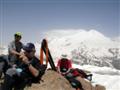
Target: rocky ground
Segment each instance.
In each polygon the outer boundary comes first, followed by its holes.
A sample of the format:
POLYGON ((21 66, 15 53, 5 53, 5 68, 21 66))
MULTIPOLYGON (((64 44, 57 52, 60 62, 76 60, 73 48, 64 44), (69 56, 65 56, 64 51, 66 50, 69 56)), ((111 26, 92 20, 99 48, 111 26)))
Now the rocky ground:
MULTIPOLYGON (((27 88, 27 90, 76 90, 72 88, 70 84, 64 77, 57 73, 53 71, 50 70, 46 71, 46 72, 42 79, 44 81, 39 84, 33 84, 32 87, 27 88)), ((77 79, 80 81, 84 90, 105 90, 105 87, 100 85, 97 85, 93 86, 90 82, 83 79, 79 77, 77 79)))
POLYGON ((29 90, 74 90, 66 79, 57 73, 53 71, 50 70, 46 72, 42 79, 43 81, 42 83, 42 80, 40 84, 33 84, 32 87, 26 88, 29 90))

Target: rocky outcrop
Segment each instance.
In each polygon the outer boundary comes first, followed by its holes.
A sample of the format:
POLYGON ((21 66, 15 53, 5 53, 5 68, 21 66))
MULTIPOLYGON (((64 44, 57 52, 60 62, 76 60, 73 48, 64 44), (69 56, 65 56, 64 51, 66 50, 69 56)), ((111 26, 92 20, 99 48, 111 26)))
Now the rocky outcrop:
POLYGON ((57 73, 53 71, 50 70, 46 71, 46 72, 42 79, 43 81, 42 80, 40 84, 33 84, 32 87, 31 87, 27 90, 76 90, 74 89, 73 89, 69 83, 64 77, 57 73))
MULTIPOLYGON (((75 90, 65 78, 56 72, 54 71, 49 70, 47 71, 46 72, 44 76, 43 74, 42 80, 40 84, 33 84, 31 88, 30 86, 27 90, 75 90)), ((105 90, 105 87, 100 85, 96 85, 94 86, 88 81, 80 77, 76 78, 80 81, 84 90, 105 90)))

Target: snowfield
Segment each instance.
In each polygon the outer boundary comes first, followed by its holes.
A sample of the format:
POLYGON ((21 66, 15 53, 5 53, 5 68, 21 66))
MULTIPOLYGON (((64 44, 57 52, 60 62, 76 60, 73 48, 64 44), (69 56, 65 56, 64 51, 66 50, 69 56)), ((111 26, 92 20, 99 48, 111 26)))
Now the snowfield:
POLYGON ((113 69, 108 67, 100 67, 88 65, 81 66, 79 65, 75 65, 74 63, 73 67, 74 67, 86 70, 91 71, 91 72, 93 75, 92 82, 93 84, 97 84, 104 85, 106 88, 106 90, 120 90, 120 70, 113 69))
MULTIPOLYGON (((95 30, 90 30, 88 31, 79 29, 77 30, 56 30, 50 31, 46 33, 46 37, 48 40, 49 46, 51 53, 55 60, 61 56, 63 54, 67 54, 70 59, 71 57, 74 63, 82 65, 87 64, 98 66, 105 66, 120 69, 120 41, 118 39, 114 40, 110 39, 112 38, 107 37, 101 33, 95 30)), ((37 44, 36 44, 38 48, 41 45, 37 44)))

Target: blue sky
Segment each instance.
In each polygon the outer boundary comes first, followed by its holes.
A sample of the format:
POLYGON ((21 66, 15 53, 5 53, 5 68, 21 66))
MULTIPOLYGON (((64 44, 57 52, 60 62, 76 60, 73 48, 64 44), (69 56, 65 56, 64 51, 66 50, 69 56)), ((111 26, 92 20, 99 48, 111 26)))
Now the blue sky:
POLYGON ((13 34, 18 31, 22 32, 23 34, 23 41, 26 42, 26 41, 29 42, 29 41, 33 42, 40 41, 43 36, 43 32, 44 32, 55 29, 87 29, 85 30, 95 29, 107 36, 110 37, 115 37, 119 36, 120 32, 119 33, 120 29, 120 0, 0 0, 0 31, 2 32, 2 36, 0 36, 2 45, 3 44, 8 44, 13 38, 13 34))

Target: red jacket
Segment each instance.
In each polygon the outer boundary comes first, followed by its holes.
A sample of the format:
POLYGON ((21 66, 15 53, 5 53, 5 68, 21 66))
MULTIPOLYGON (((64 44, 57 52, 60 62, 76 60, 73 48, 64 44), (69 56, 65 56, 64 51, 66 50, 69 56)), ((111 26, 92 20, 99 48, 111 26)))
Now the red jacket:
POLYGON ((65 59, 67 58, 63 58, 59 60, 58 59, 57 68, 62 68, 60 67, 68 68, 66 69, 72 68, 72 64, 71 60, 65 59))
POLYGON ((86 74, 83 70, 76 68, 72 68, 72 64, 71 60, 65 59, 67 58, 61 58, 63 59, 59 59, 57 64, 57 68, 58 72, 62 74, 63 76, 68 74, 71 73, 72 75, 72 76, 76 77, 77 76, 81 76, 82 78, 86 78, 86 74), (62 68, 66 68, 68 70, 66 72, 62 72, 61 69, 62 68))

